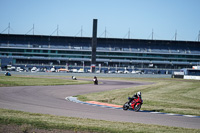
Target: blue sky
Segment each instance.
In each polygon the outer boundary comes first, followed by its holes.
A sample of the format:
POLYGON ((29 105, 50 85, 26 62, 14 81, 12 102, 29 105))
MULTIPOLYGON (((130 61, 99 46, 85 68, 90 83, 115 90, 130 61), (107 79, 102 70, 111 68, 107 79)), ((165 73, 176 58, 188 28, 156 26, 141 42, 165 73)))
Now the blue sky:
POLYGON ((32 34, 32 31, 30 31, 34 23, 34 34, 45 35, 57 34, 57 32, 54 32, 57 28, 57 24, 59 27, 58 35, 63 36, 81 36, 81 26, 82 28, 82 36, 91 37, 92 35, 92 27, 93 19, 98 19, 98 37, 104 37, 106 28, 106 37, 115 38, 128 38, 128 33, 130 28, 130 38, 137 39, 151 39, 152 29, 154 34, 152 38, 162 40, 175 40, 175 33, 177 30, 177 40, 197 41, 200 28, 200 0, 98 0, 100 1, 94 0, 0 0, 0 33, 6 33, 9 31, 4 31, 8 26, 9 22, 11 27, 10 32, 12 34, 32 34))

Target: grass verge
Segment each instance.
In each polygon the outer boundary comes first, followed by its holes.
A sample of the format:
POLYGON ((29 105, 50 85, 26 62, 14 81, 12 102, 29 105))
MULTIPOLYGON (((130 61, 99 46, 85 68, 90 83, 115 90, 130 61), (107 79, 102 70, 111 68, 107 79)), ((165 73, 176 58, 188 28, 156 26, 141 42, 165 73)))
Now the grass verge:
POLYGON ((58 116, 43 114, 30 113, 19 111, 10 110, 4 109, 0 109, 0 127, 3 125, 10 125, 14 124, 24 128, 21 128, 22 132, 26 131, 27 133, 30 130, 34 132, 34 129, 42 129, 47 131, 52 130, 56 131, 64 130, 68 130, 76 132, 78 131, 95 132, 108 132, 113 133, 117 132, 119 133, 138 132, 142 133, 143 132, 153 132, 151 133, 158 132, 169 132, 186 133, 190 132, 191 133, 200 132, 200 130, 198 129, 190 129, 175 127, 171 127, 155 125, 140 124, 136 123, 122 122, 115 122, 100 120, 86 119, 70 117, 66 117, 58 116))
POLYGON ((200 96, 199 98, 200 90, 200 82, 195 80, 170 79, 140 78, 116 78, 114 79, 123 80, 127 80, 135 82, 151 82, 154 84, 133 87, 129 88, 122 89, 95 93, 78 96, 79 100, 86 101, 93 101, 104 102, 113 104, 122 105, 127 101, 127 97, 132 95, 138 91, 142 91, 142 96, 144 103, 142 106, 142 110, 154 111, 180 114, 195 115, 200 116, 200 96))
POLYGON ((17 86, 44 86, 61 85, 65 85, 82 84, 90 84, 93 82, 91 81, 76 80, 72 80, 70 79, 65 77, 59 78, 49 77, 51 78, 47 77, 38 77, 22 76, 4 76, 0 75, 0 87, 17 86))

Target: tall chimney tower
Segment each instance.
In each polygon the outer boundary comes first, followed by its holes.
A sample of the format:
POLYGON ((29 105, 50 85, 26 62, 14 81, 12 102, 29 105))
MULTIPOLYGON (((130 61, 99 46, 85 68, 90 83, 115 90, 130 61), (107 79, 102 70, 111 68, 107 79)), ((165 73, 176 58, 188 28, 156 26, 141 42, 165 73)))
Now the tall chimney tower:
POLYGON ((97 39, 97 19, 93 19, 93 29, 92 44, 92 49, 91 64, 91 72, 94 73, 95 73, 96 63, 96 53, 97 39))

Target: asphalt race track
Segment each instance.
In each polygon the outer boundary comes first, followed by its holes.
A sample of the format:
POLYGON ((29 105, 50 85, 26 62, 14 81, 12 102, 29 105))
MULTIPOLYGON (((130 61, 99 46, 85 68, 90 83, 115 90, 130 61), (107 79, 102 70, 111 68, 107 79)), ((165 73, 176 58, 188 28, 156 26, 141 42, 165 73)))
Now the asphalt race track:
POLYGON ((84 104, 76 103, 65 100, 66 96, 71 96, 78 95, 95 92, 110 90, 123 88, 132 87, 139 85, 145 85, 145 83, 122 81, 105 80, 101 80, 102 84, 98 85, 88 84, 90 85, 75 85, 53 86, 31 86, 9 87, 0 87, 0 108, 3 108, 23 111, 36 113, 49 114, 63 116, 87 118, 103 120, 116 121, 127 122, 140 123, 161 125, 170 126, 200 129, 200 118, 193 118, 181 116, 175 116, 159 114, 155 114, 146 112, 141 112, 125 111, 117 109, 103 108, 84 104))

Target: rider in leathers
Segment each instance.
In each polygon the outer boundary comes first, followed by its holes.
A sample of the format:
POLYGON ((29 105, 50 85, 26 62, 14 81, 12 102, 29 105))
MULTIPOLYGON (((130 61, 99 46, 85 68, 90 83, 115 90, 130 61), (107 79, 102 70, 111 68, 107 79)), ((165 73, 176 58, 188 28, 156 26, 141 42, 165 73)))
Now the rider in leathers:
POLYGON ((133 100, 139 98, 137 97, 141 97, 141 92, 140 91, 138 92, 135 94, 134 94, 132 98, 130 97, 129 96, 129 100, 128 104, 130 104, 133 100))

